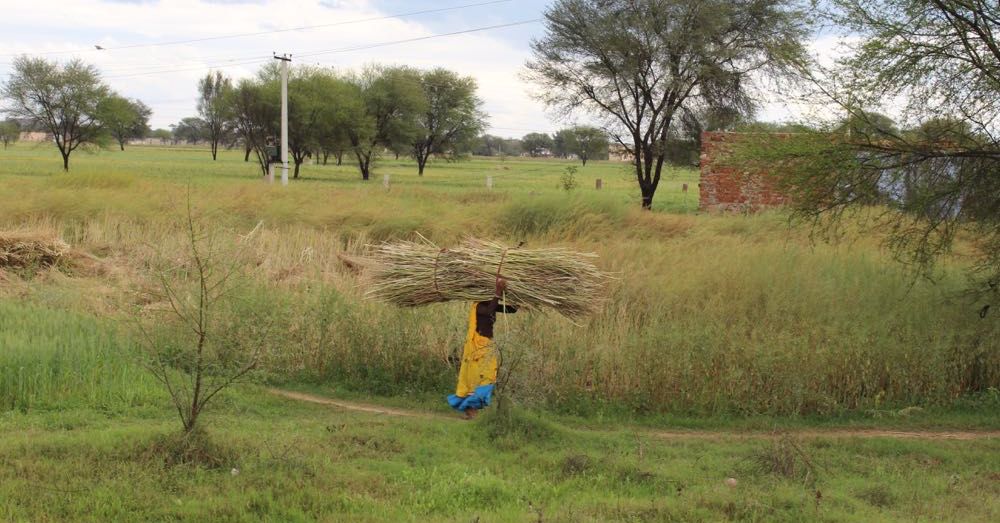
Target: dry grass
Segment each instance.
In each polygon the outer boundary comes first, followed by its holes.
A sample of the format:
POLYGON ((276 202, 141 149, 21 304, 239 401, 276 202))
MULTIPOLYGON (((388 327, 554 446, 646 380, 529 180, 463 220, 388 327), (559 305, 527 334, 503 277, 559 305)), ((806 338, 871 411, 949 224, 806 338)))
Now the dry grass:
POLYGON ((371 283, 367 296, 396 305, 410 307, 450 301, 481 301, 493 298, 495 282, 498 277, 506 279, 508 284, 505 294, 506 302, 529 309, 550 308, 571 319, 596 312, 600 307, 607 276, 593 264, 594 254, 584 254, 560 248, 537 249, 511 248, 499 242, 469 239, 455 248, 440 248, 429 241, 384 243, 373 248, 371 283))
POLYGON ((56 265, 67 256, 70 251, 70 245, 50 232, 21 230, 23 231, 0 231, 0 269, 9 269, 13 271, 35 271, 56 265))

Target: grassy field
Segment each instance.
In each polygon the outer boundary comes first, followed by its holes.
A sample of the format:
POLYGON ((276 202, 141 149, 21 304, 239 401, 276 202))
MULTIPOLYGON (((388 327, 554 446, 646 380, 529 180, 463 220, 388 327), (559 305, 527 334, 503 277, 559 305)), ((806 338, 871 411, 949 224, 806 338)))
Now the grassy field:
POLYGON ((59 235, 73 246, 71 260, 53 269, 0 271, 0 516, 10 520, 361 520, 463 521, 918 520, 991 521, 1000 511, 1000 465, 997 438, 951 441, 811 437, 744 438, 733 431, 841 427, 1000 429, 1000 324, 977 316, 980 304, 965 298, 961 256, 944 260, 935 283, 915 281, 880 248, 878 238, 854 233, 838 245, 816 244, 779 211, 744 217, 697 214, 697 171, 671 170, 650 213, 638 210, 638 192, 622 163, 594 162, 577 171, 578 189, 562 191, 559 178, 573 162, 519 159, 432 163, 422 178, 411 161, 382 161, 366 184, 352 166, 307 165, 288 188, 265 185, 239 152, 226 152, 214 163, 207 151, 189 148, 143 148, 75 154, 65 174, 52 147, 20 144, 0 153, 0 229, 59 235), (451 420, 441 399, 455 384, 454 356, 464 332, 463 304, 404 311, 362 299, 363 282, 338 256, 359 254, 371 242, 417 235, 445 245, 471 235, 597 252, 602 268, 615 273, 603 313, 575 324, 549 315, 515 315, 499 335, 519 369, 508 385, 513 421, 494 413, 472 424, 451 420), (148 268, 184 249, 183 212, 189 193, 202 221, 236 236, 254 230, 245 266, 247 310, 267 317, 281 335, 268 346, 262 371, 225 397, 207 417, 206 456, 178 465, 178 425, 161 390, 142 367, 126 318, 153 284, 148 268), (346 412, 269 397, 263 384, 419 409, 434 415, 412 418, 346 412), (648 431, 681 426, 726 431, 717 438, 658 439, 648 431))

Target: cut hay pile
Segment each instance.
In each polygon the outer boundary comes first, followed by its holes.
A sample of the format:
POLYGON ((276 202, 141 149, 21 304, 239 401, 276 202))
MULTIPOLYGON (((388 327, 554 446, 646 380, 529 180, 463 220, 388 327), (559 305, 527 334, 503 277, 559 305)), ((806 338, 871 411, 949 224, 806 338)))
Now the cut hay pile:
POLYGON ((70 253, 70 246, 56 236, 29 232, 0 232, 0 269, 9 269, 13 270, 43 268, 55 265, 70 253))
POLYGON ((442 249, 432 243, 403 241, 383 244, 373 247, 371 282, 366 296, 396 305, 410 307, 455 300, 468 301, 483 301, 493 298, 497 275, 507 280, 506 302, 529 309, 550 308, 570 319, 595 312, 601 305, 603 287, 608 277, 592 261, 597 255, 580 253, 558 248, 540 249, 510 248, 498 242, 470 239, 453 248, 442 249))

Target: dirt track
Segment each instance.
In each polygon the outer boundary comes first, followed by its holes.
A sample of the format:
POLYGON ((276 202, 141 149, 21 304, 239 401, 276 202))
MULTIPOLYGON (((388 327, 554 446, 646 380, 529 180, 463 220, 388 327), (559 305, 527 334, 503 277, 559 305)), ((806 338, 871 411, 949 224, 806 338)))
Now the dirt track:
MULTIPOLYGON (((643 435, 660 439, 699 439, 714 440, 760 438, 773 438, 786 434, 803 438, 881 438, 965 441, 1000 438, 1000 431, 912 430, 866 429, 818 429, 792 430, 776 432, 743 432, 694 430, 688 431, 677 430, 669 431, 635 428, 636 432, 643 435)), ((358 412, 425 419, 437 419, 461 421, 461 417, 422 411, 400 409, 352 401, 338 400, 306 393, 270 388, 268 392, 275 395, 298 401, 320 404, 358 412)))

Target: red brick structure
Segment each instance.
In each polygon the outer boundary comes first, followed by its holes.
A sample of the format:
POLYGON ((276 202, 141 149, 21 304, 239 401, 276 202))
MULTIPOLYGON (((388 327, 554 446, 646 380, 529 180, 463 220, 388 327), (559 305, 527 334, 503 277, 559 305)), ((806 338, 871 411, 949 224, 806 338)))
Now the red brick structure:
POLYGON ((744 172, 724 163, 724 159, 728 145, 741 139, 745 135, 740 133, 716 132, 703 132, 701 136, 699 199, 699 208, 704 211, 754 212, 763 208, 784 205, 788 200, 787 196, 779 191, 776 182, 772 176, 766 173, 758 173, 744 172))

